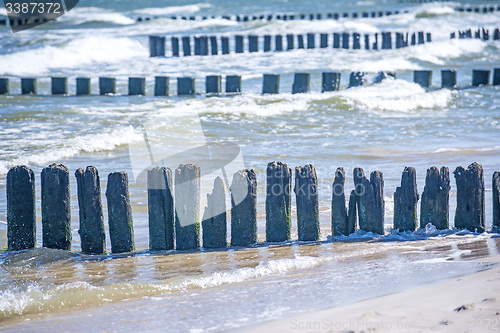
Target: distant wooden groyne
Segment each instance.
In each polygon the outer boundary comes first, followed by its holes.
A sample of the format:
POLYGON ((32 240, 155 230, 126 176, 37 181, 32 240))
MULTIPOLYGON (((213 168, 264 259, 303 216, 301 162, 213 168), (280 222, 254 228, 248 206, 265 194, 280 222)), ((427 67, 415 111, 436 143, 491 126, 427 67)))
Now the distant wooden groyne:
MULTIPOLYGON (((242 78, 238 75, 226 75, 223 86, 223 75, 210 75, 205 77, 205 89, 203 93, 209 96, 233 95, 242 93, 242 78)), ((486 85, 500 85, 500 68, 491 69, 478 69, 472 71, 471 87, 486 85)), ((196 86, 195 77, 181 77, 177 79, 177 96, 197 96, 196 86)), ((322 72, 321 92, 327 92, 339 90, 341 72, 322 72)), ((311 73, 295 73, 291 90, 293 94, 310 92, 311 73)), ((262 87, 262 94, 280 94, 280 74, 263 74, 262 87)), ((146 96, 146 77, 129 77, 128 82, 128 96, 146 96)), ((51 77, 51 94, 58 96, 70 96, 68 90, 68 77, 51 77)), ((153 96, 170 96, 170 76, 155 76, 154 81, 154 89, 153 96)), ((117 96, 116 78, 108 77, 99 77, 99 95, 117 96)), ((441 87, 450 89, 457 88, 457 71, 453 69, 442 69, 441 74, 441 87)), ((415 70, 413 76, 413 81, 426 88, 432 87, 432 70, 415 70)), ((21 78, 21 95, 38 95, 37 78, 21 78)), ((76 96, 91 96, 91 78, 85 77, 76 78, 76 96)), ((366 78, 368 73, 362 72, 350 72, 348 88, 360 86, 367 83, 366 78)), ((0 95, 10 95, 10 78, 0 78, 0 95)), ((396 73, 388 72, 378 72, 373 79, 376 84, 389 76, 396 77, 396 73)))
MULTIPOLYGON (((186 163, 173 170, 163 167, 155 167, 147 171, 149 246, 152 251, 185 250, 227 247, 226 189, 221 178, 215 178, 213 192, 209 194, 204 214, 200 217, 200 166, 186 163)), ((291 240, 291 196, 295 194, 297 218, 298 241, 318 241, 320 237, 318 179, 315 166, 311 164, 296 167, 294 171, 283 162, 272 162, 267 165, 266 200, 266 242, 285 242, 291 240)), ((385 210, 383 172, 373 171, 368 177, 360 167, 353 170, 354 187, 351 191, 346 207, 344 168, 337 168, 332 185, 331 214, 331 231, 334 236, 349 235, 358 229, 383 235, 385 210)), ((415 169, 407 166, 402 173, 401 184, 394 193, 394 228, 400 231, 414 231, 431 223, 438 229, 449 229, 449 208, 450 176, 448 167, 431 167, 427 171, 423 193, 418 194, 415 169), (417 203, 421 200, 420 221, 417 217, 417 203)), ((42 234, 44 247, 66 250, 71 250, 70 174, 66 166, 53 164, 43 169, 41 175, 42 234)), ((36 243, 36 209, 34 172, 25 166, 17 166, 10 169, 7 175, 7 203, 8 249, 14 251, 34 248, 36 243)), ((95 166, 76 170, 81 248, 83 253, 100 254, 106 251, 106 241, 99 175, 95 166)), ((231 199, 231 246, 251 246, 257 243, 257 180, 254 170, 242 170, 234 173, 229 192, 231 199)), ((482 233, 486 231, 485 210, 485 186, 482 166, 475 162, 465 168, 458 166, 453 173, 456 181, 457 201, 454 224, 456 228, 482 233)), ((108 175, 106 192, 109 232, 113 254, 135 251, 132 212, 128 189, 128 175, 124 172, 115 172, 108 175)), ((493 205, 493 232, 500 231, 500 171, 492 175, 493 205)))

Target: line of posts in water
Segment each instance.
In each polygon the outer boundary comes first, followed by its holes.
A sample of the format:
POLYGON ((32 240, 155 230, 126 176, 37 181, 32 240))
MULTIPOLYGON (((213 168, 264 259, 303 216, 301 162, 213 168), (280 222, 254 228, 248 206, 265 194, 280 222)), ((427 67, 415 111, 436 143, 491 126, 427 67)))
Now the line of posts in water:
MULTIPOLYGON (((208 248, 223 248, 228 246, 227 235, 226 191, 221 177, 215 179, 212 193, 207 195, 207 206, 201 218, 200 213, 200 166, 186 163, 173 170, 163 167, 155 167, 147 171, 149 249, 155 251, 196 249, 201 247, 208 248)), ((272 162, 267 165, 266 200, 266 242, 285 242, 291 240, 291 196, 295 193, 298 241, 318 241, 320 237, 318 178, 314 164, 296 167, 292 193, 292 169, 282 162, 272 162)), ((343 168, 337 168, 332 186, 331 215, 332 236, 350 235, 357 229, 383 235, 385 210, 383 173, 375 170, 367 178, 362 168, 355 168, 353 172, 354 188, 350 193, 346 207, 345 184, 346 176, 343 168)), ((394 193, 394 228, 402 232, 424 228, 430 223, 440 230, 449 228, 449 203, 450 181, 449 168, 428 168, 422 195, 417 190, 415 169, 409 166, 404 169, 400 185, 394 193), (417 203, 421 201, 419 222, 417 216, 417 203)), ((66 250, 71 250, 70 173, 65 166, 53 164, 41 171, 42 234, 44 247, 66 250)), ((34 249, 36 241, 35 177, 33 171, 25 166, 18 166, 10 169, 7 175, 7 200, 8 250, 34 249)), ((95 166, 76 170, 81 248, 83 253, 100 254, 105 252, 106 240, 99 175, 95 166)), ((257 243, 257 181, 255 171, 246 169, 235 173, 229 190, 231 199, 230 246, 251 246, 257 243)), ((456 181, 457 203, 453 227, 481 233, 486 231, 485 214, 485 186, 482 166, 475 162, 465 168, 457 167, 453 173, 456 181)), ((110 242, 113 254, 135 251, 132 212, 129 196, 127 172, 115 172, 108 175, 106 193, 110 242)), ((500 231, 500 172, 496 171, 492 176, 493 208, 492 232, 500 231)))
MULTIPOLYGON (((223 77, 219 75, 210 75, 205 77, 205 94, 209 96, 219 96, 223 94, 223 86, 225 86, 225 94, 229 95, 242 93, 242 78, 238 75, 229 75, 225 77, 225 85, 223 85, 223 77)), ((473 70, 472 75, 471 86, 489 85, 490 81, 494 85, 500 85, 500 68, 494 68, 493 72, 487 69, 473 70)), ((339 91, 341 72, 322 72, 321 92, 339 91)), ((196 95, 195 77, 178 77, 177 82, 177 96, 192 96, 196 95)), ((291 93, 305 93, 310 92, 311 73, 295 73, 291 93)), ((262 94, 278 94, 280 90, 280 74, 263 74, 262 94)), ((129 77, 128 82, 128 96, 140 95, 146 96, 146 77, 129 77)), ((156 76, 154 82, 154 96, 170 96, 170 76, 156 76)), ((51 91, 52 95, 68 96, 68 77, 51 77, 51 91)), ((106 77, 99 77, 99 95, 117 95, 116 78, 106 77)), ((441 73, 441 88, 457 88, 457 72, 453 69, 443 69, 441 73)), ((432 70, 415 70, 413 76, 413 81, 426 88, 432 86, 432 70)), ((21 78, 21 95, 37 95, 37 78, 21 78)), ((82 96, 91 95, 91 78, 76 78, 76 96, 82 96)), ((366 83, 367 72, 350 72, 348 88, 360 86, 366 83)), ((10 95, 10 83, 9 78, 0 78, 0 95, 10 95)), ((395 78, 397 74, 389 72, 379 72, 375 77, 375 83, 389 76, 395 78)))
MULTIPOLYGON (((261 36, 255 35, 234 35, 234 45, 230 45, 230 36, 188 36, 178 37, 173 35, 170 39, 170 53, 172 57, 187 56, 193 56, 224 55, 232 53, 244 53, 245 49, 250 53, 262 51, 267 52, 273 52, 290 51, 296 49, 313 49, 318 48, 325 49, 330 47, 335 49, 376 50, 398 49, 414 45, 424 44, 432 41, 431 33, 422 31, 412 33, 394 32, 386 32, 376 33, 372 35, 355 32, 331 33, 283 34, 261 36)), ((166 37, 160 36, 149 36, 150 57, 166 56, 166 37)))

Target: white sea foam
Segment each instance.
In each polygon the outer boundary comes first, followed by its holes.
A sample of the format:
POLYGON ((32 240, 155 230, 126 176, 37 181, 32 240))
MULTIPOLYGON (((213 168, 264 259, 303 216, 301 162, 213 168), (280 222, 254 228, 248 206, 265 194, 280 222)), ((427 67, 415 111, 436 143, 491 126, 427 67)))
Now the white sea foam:
POLYGON ((199 3, 197 4, 188 5, 182 6, 175 6, 156 8, 145 8, 133 11, 138 14, 159 15, 180 14, 186 14, 199 12, 200 10, 212 7, 211 4, 205 3, 199 3))
POLYGON ((59 19, 61 22, 70 21, 75 24, 81 24, 89 22, 105 22, 114 24, 119 25, 127 25, 134 24, 136 21, 120 13, 113 11, 101 8, 95 7, 77 7, 67 13, 59 19))

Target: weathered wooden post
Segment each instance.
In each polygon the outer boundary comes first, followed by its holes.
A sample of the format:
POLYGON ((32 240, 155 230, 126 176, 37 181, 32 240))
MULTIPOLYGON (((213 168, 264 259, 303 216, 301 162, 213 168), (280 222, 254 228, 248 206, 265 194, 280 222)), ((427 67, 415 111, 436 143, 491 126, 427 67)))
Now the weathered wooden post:
POLYGON ((283 51, 283 36, 281 35, 276 35, 275 38, 275 51, 283 51))
POLYGON ((425 228, 426 225, 430 223, 438 229, 449 229, 449 192, 451 188, 450 186, 449 169, 443 166, 440 171, 437 167, 433 166, 427 170, 425 185, 421 200, 420 228, 425 228))
POLYGON ((308 33, 307 36, 307 49, 314 49, 315 47, 315 34, 313 33, 308 33))
POLYGON ((145 96, 146 94, 146 85, 145 78, 143 77, 129 77, 128 86, 128 95, 131 96, 136 95, 140 95, 145 96))
POLYGON ((214 187, 211 194, 207 194, 207 206, 204 213, 202 222, 203 236, 203 248, 223 248, 227 246, 227 219, 224 184, 221 178, 217 177, 214 182, 214 187))
POLYGON ((349 33, 342 33, 342 48, 345 49, 349 49, 349 48, 350 40, 349 42, 350 37, 349 33))
POLYGON ((446 70, 442 70, 441 72, 442 84, 442 88, 455 88, 456 86, 456 70, 452 70, 448 69, 446 70))
POLYGON ((294 48, 294 35, 292 34, 288 34, 286 35, 287 45, 287 50, 293 50, 294 48))
POLYGON ((357 219, 357 200, 356 191, 352 190, 349 197, 348 209, 347 218, 347 230, 349 235, 355 232, 356 231, 357 219))
POLYGON ((157 55, 157 53, 156 46, 157 48, 156 39, 159 37, 155 36, 149 36, 149 45, 150 57, 156 57, 157 55))
POLYGON ((172 52, 172 56, 174 57, 178 57, 179 55, 179 38, 177 37, 172 37, 171 40, 172 52))
POLYGON ((21 78, 21 92, 23 95, 28 94, 37 94, 37 79, 35 78, 21 78))
POLYGON ((271 36, 269 35, 265 35, 264 38, 264 52, 270 52, 271 50, 271 36))
POLYGON ((156 48, 156 55, 154 56, 165 56, 165 37, 163 37, 157 36, 155 40, 156 48))
POLYGON ((358 33, 353 33, 353 49, 359 49, 361 48, 360 39, 360 34, 358 33))
POLYGON ((432 42, 432 38, 431 33, 426 33, 426 42, 432 42))
POLYGON ((262 94, 278 94, 279 92, 279 87, 280 75, 270 74, 264 74, 263 77, 263 87, 262 94))
POLYGON ((493 40, 500 40, 500 29, 498 28, 497 27, 494 31, 493 38, 493 40))
POLYGON ((287 164, 279 162, 272 162, 267 165, 266 209, 266 242, 281 242, 290 240, 291 234, 291 181, 292 177, 291 170, 287 164))
POLYGON ((42 170, 41 177, 41 190, 42 220, 43 247, 65 250, 70 250, 72 238, 71 229, 71 204, 70 199, 69 176, 68 170, 65 166, 53 164, 42 170))
POLYGON ((217 37, 215 36, 211 36, 210 39, 210 43, 211 55, 218 55, 218 46, 217 37))
POLYGON ((457 203, 455 217, 455 228, 462 229, 467 229, 473 232, 477 232, 481 233, 485 231, 485 199, 484 201, 485 192, 483 170, 482 166, 478 163, 474 162, 465 169, 460 166, 455 169, 454 174, 456 180, 457 192, 457 203))
POLYGON ((416 34, 414 33, 412 33, 411 38, 411 45, 416 45, 416 34))
POLYGON ((318 181, 315 166, 311 164, 308 164, 303 167, 295 167, 295 186, 294 191, 296 195, 297 216, 298 232, 298 237, 299 241, 315 241, 319 240, 320 234, 319 213, 318 190, 318 181))
POLYGON ((345 235, 349 235, 348 214, 346 209, 345 200, 344 186, 345 182, 345 173, 344 169, 340 167, 336 169, 335 178, 332 186, 331 221, 332 235, 336 236, 345 235))
POLYGON ((99 77, 99 85, 100 95, 115 94, 116 94, 116 80, 115 78, 103 77, 99 77))
POLYGON ((35 179, 33 171, 25 166, 17 166, 10 169, 7 174, 6 186, 7 206, 7 227, 8 249, 11 251, 17 251, 34 248, 36 240, 36 207, 35 184, 35 179))
POLYGON ((398 32, 396 32, 395 37, 395 48, 398 49, 404 47, 404 38, 402 33, 398 32))
POLYGON ((496 170, 493 174, 492 179, 492 187, 493 209, 493 224, 492 222, 494 232, 500 232, 500 172, 496 170))
POLYGON ((249 48, 249 52, 253 53, 254 52, 258 52, 258 36, 256 35, 250 35, 248 36, 249 48))
POLYGON ((425 43, 424 38, 424 32, 418 32, 418 44, 423 44, 425 43))
POLYGON ((126 172, 116 172, 108 174, 108 180, 106 194, 108 209, 108 219, 112 253, 131 252, 135 250, 134 239, 134 234, 132 214, 130 203, 128 185, 128 176, 126 172))
POLYGON ((351 72, 350 75, 349 83, 348 88, 357 87, 363 85, 363 78, 365 74, 366 73, 360 72, 351 72))
POLYGON ((378 50, 378 33, 377 33, 375 34, 374 35, 374 41, 372 47, 373 50, 378 50))
POLYGON ((221 91, 221 87, 222 77, 219 75, 208 75, 210 76, 206 76, 206 94, 209 95, 220 95, 221 91))
POLYGON ((194 36, 194 55, 199 56, 201 55, 201 37, 194 36))
POLYGON ((385 204, 383 194, 383 187, 384 185, 382 172, 378 171, 371 172, 370 180, 367 179, 362 168, 355 168, 353 173, 356 193, 359 222, 359 228, 364 231, 376 233, 380 234, 384 234, 384 218, 385 204))
POLYGON ((199 38, 200 50, 200 55, 203 56, 207 56, 209 53, 208 37, 206 36, 202 36, 199 38))
POLYGON ((226 93, 231 94, 237 94, 241 93, 241 76, 237 75, 230 75, 226 76, 226 87, 225 89, 226 93))
POLYGON ((8 95, 10 92, 9 83, 9 79, 7 78, 0 78, 0 95, 8 95))
POLYGON ((256 243, 257 239, 257 217, 256 219, 257 183, 256 176, 254 170, 241 170, 234 174, 231 186, 230 185, 232 209, 231 210, 231 246, 248 246, 256 243))
POLYGON ((382 32, 382 44, 381 48, 384 49, 392 49, 392 40, 391 33, 389 32, 382 32))
POLYGON ((297 37, 297 41, 298 47, 296 48, 301 49, 305 49, 305 47, 304 36, 302 34, 298 34, 297 37))
POLYGON ((76 78, 76 95, 80 96, 81 95, 90 95, 91 91, 91 82, 90 78, 82 77, 78 77, 80 78, 76 78))
POLYGON ((322 33, 320 35, 320 48, 327 48, 328 46, 328 34, 322 33))
POLYGON ((165 76, 156 76, 155 78, 154 93, 155 96, 169 96, 169 81, 170 83, 169 77, 165 76))
POLYGON ((244 47, 243 42, 244 44, 243 36, 241 35, 236 35, 235 38, 235 53, 243 53, 244 51, 244 47))
POLYGON ((495 85, 500 85, 500 68, 494 68, 492 84, 495 85))
POLYGON ((182 41, 183 55, 186 56, 191 56, 191 46, 190 37, 188 36, 182 37, 182 41))
POLYGON ((68 94, 68 90, 67 79, 66 77, 52 77, 51 80, 51 91, 52 95, 66 95, 68 94))
POLYGON ((365 49, 368 50, 370 49, 370 36, 368 35, 364 35, 364 41, 365 49))
POLYGON ((340 34, 338 33, 333 33, 333 48, 340 48, 340 34))
POLYGON ((336 72, 323 72, 322 75, 322 92, 326 92, 335 91, 339 89, 340 75, 340 73, 336 72))
POLYGON ((472 73, 472 86, 488 85, 489 83, 490 71, 488 70, 473 70, 472 73))
POLYGON ((414 77, 413 81, 423 87, 430 87, 432 84, 432 71, 426 70, 417 70, 415 71, 414 72, 414 77))
POLYGON ((180 96, 185 96, 194 95, 195 93, 195 79, 192 77, 179 77, 181 78, 177 78, 177 94, 180 96))
POLYGON ((229 38, 224 36, 222 37, 221 38, 222 50, 222 54, 228 54, 230 53, 229 44, 229 38))
POLYGON ((81 239, 81 246, 82 252, 92 254, 101 254, 105 252, 106 245, 103 213, 101 199, 100 180, 98 170, 92 166, 88 166, 85 171, 80 168, 74 173, 77 181, 77 187, 79 211, 79 228, 78 232, 81 239))
POLYGON ((175 207, 176 217, 175 222, 176 244, 176 249, 181 250, 200 248, 200 218, 199 214, 200 206, 200 186, 201 170, 198 165, 190 164, 182 164, 175 170, 175 207))
POLYGON ((396 188, 394 195, 394 229, 399 229, 399 231, 415 231, 418 225, 417 214, 417 204, 419 197, 416 181, 416 170, 412 167, 405 167, 402 175, 401 186, 396 188))
POLYGON ((148 211, 149 241, 149 249, 153 251, 159 251, 170 250, 174 248, 174 228, 175 214, 173 192, 173 188, 172 173, 171 169, 163 167, 155 167, 147 171, 148 211))
POLYGON ((292 88, 292 94, 302 93, 306 93, 309 92, 310 86, 310 73, 295 73, 294 78, 294 80, 292 88))

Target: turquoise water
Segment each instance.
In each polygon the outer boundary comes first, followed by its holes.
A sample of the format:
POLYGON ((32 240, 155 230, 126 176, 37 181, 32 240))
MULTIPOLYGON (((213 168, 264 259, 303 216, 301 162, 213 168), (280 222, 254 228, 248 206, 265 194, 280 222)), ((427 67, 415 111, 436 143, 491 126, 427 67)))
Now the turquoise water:
MULTIPOLYGON (((422 283, 483 269, 485 265, 464 261, 471 257, 498 253, 498 240, 488 235, 457 234, 388 236, 388 242, 374 242, 358 234, 335 243, 329 242, 331 184, 337 167, 344 166, 347 176, 346 193, 353 188, 352 169, 360 165, 366 172, 382 170, 385 182, 385 226, 388 234, 392 225, 393 206, 392 197, 405 166, 416 167, 419 192, 423 190, 426 169, 432 166, 465 167, 476 160, 484 166, 486 189, 486 224, 491 225, 491 174, 499 169, 500 137, 500 88, 491 86, 469 88, 472 70, 500 67, 500 41, 449 40, 449 32, 480 27, 492 29, 500 26, 498 14, 455 13, 455 5, 482 3, 465 1, 428 4, 404 4, 394 1, 315 1, 255 1, 248 3, 229 1, 186 2, 164 1, 85 1, 57 21, 15 34, 0 26, 0 76, 10 78, 12 96, 0 96, 0 249, 7 249, 5 179, 8 168, 24 163, 35 171, 38 197, 41 169, 54 162, 67 165, 71 174, 73 253, 40 249, 20 255, 0 254, 0 322, 5 330, 78 330, 77 322, 91 323, 101 330, 109 327, 161 330, 167 321, 174 331, 227 330, 293 314, 343 304, 399 290, 422 283), (231 172, 243 167, 255 169, 258 180, 258 231, 260 243, 265 240, 265 171, 267 163, 278 159, 292 167, 315 163, 320 181, 320 218, 323 243, 269 247, 223 252, 197 252, 172 255, 148 253, 147 198, 144 186, 136 182, 136 176, 152 163, 144 143, 145 132, 155 158, 167 160, 173 155, 208 143, 229 142, 239 145, 242 154, 226 168, 231 172), (432 31, 433 43, 394 50, 378 51, 327 49, 177 58, 149 58, 148 35, 179 36, 201 34, 216 35, 357 32, 370 34, 385 31, 432 31), (123 170, 129 172, 136 245, 140 255, 117 259, 110 256, 91 257, 80 255, 75 169, 89 165, 99 168, 104 193, 107 173, 123 170), (306 21, 237 22, 218 19, 203 21, 175 21, 163 18, 140 23, 133 18, 148 15, 215 15, 343 12, 406 9, 410 13, 379 18, 306 21), (205 75, 242 75, 242 95, 229 97, 204 97, 205 75), (50 96, 50 76, 68 76, 70 96, 75 92, 75 77, 91 76, 94 97, 50 96), (396 71, 396 79, 346 90, 350 71, 396 71), (175 77, 195 76, 197 96, 193 98, 176 97, 175 77), (322 71, 341 71, 341 91, 320 94, 322 71), (291 95, 294 72, 311 72, 311 93, 291 95), (146 76, 147 97, 127 97, 127 81, 130 76, 146 76), (263 73, 281 74, 280 95, 261 95, 263 73), (171 76, 171 98, 152 98, 155 75, 171 76), (19 96, 19 77, 37 76, 40 96, 19 96), (98 96, 98 76, 116 76, 118 96, 98 96), (440 69, 456 68, 459 90, 440 89, 440 69), (433 69, 433 87, 426 90, 412 83, 414 69, 433 69)), ((202 207, 215 178, 219 170, 202 178, 202 207)), ((455 182, 452 178, 450 218, 453 222, 456 195, 455 182)), ((295 210, 292 211, 292 239, 297 239, 295 210)), ((37 239, 41 244, 41 224, 38 220, 37 239)))

